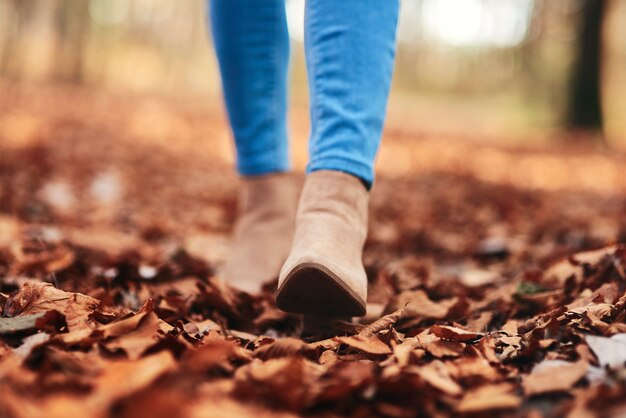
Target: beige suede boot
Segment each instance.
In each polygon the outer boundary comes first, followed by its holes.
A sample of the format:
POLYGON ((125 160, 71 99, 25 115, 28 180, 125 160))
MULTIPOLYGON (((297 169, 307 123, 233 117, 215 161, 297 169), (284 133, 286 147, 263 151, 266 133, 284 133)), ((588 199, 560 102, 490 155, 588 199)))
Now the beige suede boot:
POLYGON ((362 251, 367 231, 367 217, 369 193, 358 178, 341 172, 324 170, 311 173, 307 176, 299 204, 296 220, 296 230, 291 252, 280 272, 276 303, 279 308, 285 311, 314 315, 340 317, 361 316, 365 314, 367 291, 367 279, 362 260, 362 251))
POLYGON ((239 215, 234 228, 230 254, 218 275, 232 286, 250 293, 259 292, 263 284, 277 277, 281 267, 289 253, 293 237, 298 194, 297 182, 289 175, 282 173, 271 174, 244 178, 239 197, 238 208, 239 215))

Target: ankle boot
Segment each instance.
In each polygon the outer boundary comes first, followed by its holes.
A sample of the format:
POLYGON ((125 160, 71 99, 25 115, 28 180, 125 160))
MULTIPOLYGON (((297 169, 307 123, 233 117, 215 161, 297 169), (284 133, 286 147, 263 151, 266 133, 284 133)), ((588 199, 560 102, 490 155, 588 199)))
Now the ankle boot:
POLYGON ((255 293, 260 291, 264 283, 277 277, 281 267, 289 253, 293 237, 298 191, 297 184, 290 175, 282 173, 244 177, 238 201, 238 217, 235 224, 230 252, 223 267, 219 272, 219 276, 232 286, 250 293, 255 293))
POLYGON ((365 314, 367 291, 367 279, 362 260, 362 251, 367 231, 367 217, 369 193, 359 179, 351 175, 336 171, 321 170, 312 173, 307 176, 299 204, 296 220, 296 230, 290 255, 281 270, 276 298, 277 306, 284 311, 314 315, 339 317, 361 316, 365 314))

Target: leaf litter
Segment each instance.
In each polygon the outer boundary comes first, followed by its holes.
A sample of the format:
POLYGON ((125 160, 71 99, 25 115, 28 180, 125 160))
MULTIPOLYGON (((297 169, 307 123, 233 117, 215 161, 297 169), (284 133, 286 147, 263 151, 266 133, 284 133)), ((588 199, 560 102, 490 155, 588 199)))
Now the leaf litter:
MULTIPOLYGON (((54 145, 45 141, 0 151, 0 417, 184 417, 485 416, 560 417, 617 416, 626 413, 626 246, 617 243, 626 241, 626 197, 577 192, 542 192, 482 182, 468 176, 436 173, 379 180, 372 195, 372 221, 364 258, 369 281, 368 315, 356 323, 335 321, 322 333, 301 338, 302 319, 275 309, 272 283, 258 296, 233 290, 215 274, 224 242, 233 221, 235 179, 219 161, 209 164, 192 139, 193 150, 166 153, 123 141, 134 112, 128 104, 106 98, 95 108, 88 96, 78 92, 62 106, 36 107, 56 100, 43 91, 38 102, 5 100, 0 106, 33 106, 51 129, 54 145), (49 179, 62 182, 75 199, 62 207, 40 197, 49 179), (104 174, 115 191, 115 199, 88 199, 104 174), (103 111, 109 107, 126 111, 103 111)), ((224 123, 180 111, 189 132, 221 135, 224 123)), ((31 93, 17 91, 17 98, 31 93)))

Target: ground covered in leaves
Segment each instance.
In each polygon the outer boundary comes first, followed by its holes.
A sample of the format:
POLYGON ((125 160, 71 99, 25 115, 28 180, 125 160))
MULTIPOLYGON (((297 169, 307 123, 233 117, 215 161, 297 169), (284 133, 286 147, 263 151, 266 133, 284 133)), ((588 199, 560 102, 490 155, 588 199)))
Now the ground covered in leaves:
MULTIPOLYGON (((301 320, 274 308, 271 284, 262 295, 246 295, 221 282, 214 272, 226 252, 234 215, 236 178, 206 144, 214 136, 225 136, 224 121, 209 108, 157 99, 111 96, 69 87, 22 86, 3 83, 0 104, 0 417, 94 417, 355 416, 360 417, 467 416, 623 416, 626 412, 626 245, 626 195, 618 189, 602 194, 588 189, 539 191, 496 180, 488 183, 458 172, 413 172, 391 179, 383 171, 373 193, 371 226, 364 259, 370 283, 369 314, 358 323, 333 322, 334 336, 300 338, 301 320)), ((595 154, 588 157, 617 166, 624 158, 595 154)), ((562 151, 546 150, 544 161, 556 162, 562 151)), ((503 150, 498 158, 518 159, 516 152, 503 150)), ((403 139, 391 138, 400 149, 403 139)), ((419 141, 404 146, 420 147, 419 141)))

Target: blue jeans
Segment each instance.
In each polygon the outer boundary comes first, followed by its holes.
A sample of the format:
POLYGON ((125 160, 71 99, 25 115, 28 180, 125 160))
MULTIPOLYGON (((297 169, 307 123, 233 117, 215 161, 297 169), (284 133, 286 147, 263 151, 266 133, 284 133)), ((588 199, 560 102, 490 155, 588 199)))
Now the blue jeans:
MULTIPOLYGON (((374 180, 374 160, 379 147, 394 62, 399 0, 307 0, 305 14, 305 48, 310 97, 311 134, 309 142, 310 160, 306 171, 335 170, 351 174, 361 179, 369 188, 374 180)), ((289 43, 284 0, 210 0, 211 26, 219 64, 227 110, 237 149, 237 169, 243 175, 249 176, 286 171, 290 168, 286 123, 289 43)))

